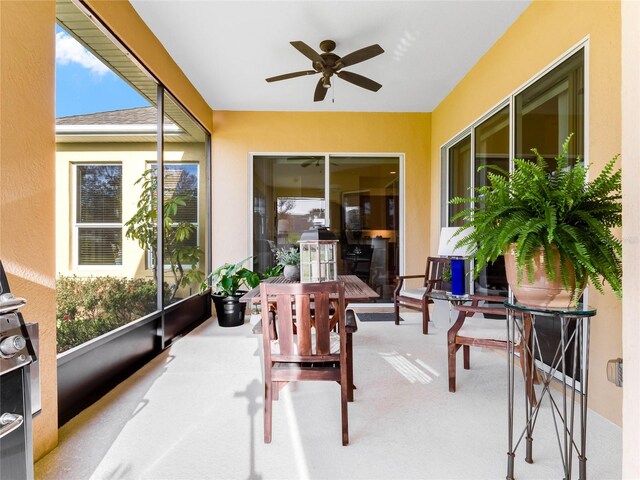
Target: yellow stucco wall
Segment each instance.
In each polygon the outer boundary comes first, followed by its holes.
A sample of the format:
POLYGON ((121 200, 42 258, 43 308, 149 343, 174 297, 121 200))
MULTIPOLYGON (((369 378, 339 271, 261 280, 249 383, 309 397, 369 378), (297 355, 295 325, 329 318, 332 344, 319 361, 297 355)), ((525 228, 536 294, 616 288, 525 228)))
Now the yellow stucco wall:
POLYGON ((237 261, 247 256, 249 241, 248 234, 249 202, 249 154, 262 152, 367 153, 405 153, 405 175, 406 195, 405 222, 406 226, 405 263, 407 273, 422 273, 428 253, 433 253, 428 241, 429 236, 430 140, 431 119, 429 113, 335 113, 285 112, 234 112, 223 111, 214 113, 214 132, 212 137, 213 239, 213 266, 230 261, 237 261))
MULTIPOLYGON (((588 76, 588 115, 589 160, 593 165, 594 174, 614 155, 621 152, 621 129, 620 2, 536 1, 530 6, 433 112, 431 151, 432 158, 438 159, 442 145, 537 74, 585 37, 589 35, 588 76)), ((606 360, 622 355, 622 325, 621 302, 612 294, 601 296, 592 288, 588 301, 600 311, 592 323, 590 368, 590 393, 589 406, 616 423, 621 425, 622 390, 606 380, 606 360)), ((438 191, 440 183, 440 161, 431 162, 431 241, 438 241, 440 201, 438 191)))
POLYGON ((55 2, 1 1, 0 6, 0 79, 1 93, 0 116, 1 120, 0 149, 0 254, 13 292, 28 299, 28 303, 23 312, 26 321, 40 323, 40 366, 41 372, 42 414, 33 420, 35 459, 39 457, 57 445, 57 386, 55 300, 54 188, 54 155, 55 151, 54 124, 54 42, 55 2))

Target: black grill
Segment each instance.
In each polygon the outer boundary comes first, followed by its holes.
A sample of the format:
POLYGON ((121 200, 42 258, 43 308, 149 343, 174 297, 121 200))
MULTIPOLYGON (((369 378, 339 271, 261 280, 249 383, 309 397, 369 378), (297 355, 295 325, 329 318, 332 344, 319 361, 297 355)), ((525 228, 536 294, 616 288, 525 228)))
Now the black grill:
POLYGON ((39 405, 39 382, 37 372, 34 368, 37 358, 35 348, 37 344, 37 324, 26 324, 19 310, 26 303, 25 299, 15 296, 11 293, 4 269, 0 260, 0 479, 33 479, 32 414, 33 416, 32 390, 37 393, 39 405), (37 383, 32 389, 32 375, 37 383))

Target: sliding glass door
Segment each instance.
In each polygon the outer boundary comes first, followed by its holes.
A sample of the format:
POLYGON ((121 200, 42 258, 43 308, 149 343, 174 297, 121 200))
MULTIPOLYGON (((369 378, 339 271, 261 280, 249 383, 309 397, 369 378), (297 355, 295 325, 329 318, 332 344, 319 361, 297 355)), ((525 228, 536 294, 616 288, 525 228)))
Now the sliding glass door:
POLYGON ((301 233, 314 226, 329 226, 339 240, 339 257, 338 274, 355 274, 379 293, 381 301, 390 301, 393 293, 393 280, 399 272, 400 232, 400 159, 396 156, 298 155, 254 155, 253 160, 253 242, 254 270, 263 271, 275 264, 274 249, 285 247, 297 247, 301 233))

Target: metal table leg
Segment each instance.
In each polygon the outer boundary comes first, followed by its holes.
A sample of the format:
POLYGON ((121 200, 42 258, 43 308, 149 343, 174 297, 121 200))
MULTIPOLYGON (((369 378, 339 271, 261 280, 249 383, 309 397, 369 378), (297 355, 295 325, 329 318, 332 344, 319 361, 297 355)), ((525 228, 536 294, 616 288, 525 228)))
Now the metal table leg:
POLYGON ((596 312, 586 307, 578 314, 565 310, 532 312, 530 307, 508 308, 514 306, 507 304, 508 372, 508 425, 507 480, 513 480, 515 453, 523 439, 526 446, 525 459, 526 463, 533 463, 532 446, 534 429, 543 399, 547 397, 551 408, 565 480, 570 480, 573 475, 573 456, 575 450, 578 460, 578 480, 587 480, 586 465, 586 444, 590 319, 596 312), (561 338, 548 370, 538 370, 535 364, 536 352, 539 358, 543 358, 535 324, 537 314, 559 320, 561 328, 561 338), (519 333, 523 343, 522 361, 525 374, 525 426, 519 437, 514 438, 514 402, 515 346, 519 333), (554 396, 550 386, 555 374, 560 374, 562 382, 561 390, 562 404, 554 396), (539 372, 542 390, 536 402, 533 382, 539 372), (580 442, 578 442, 575 424, 576 412, 576 399, 579 403, 580 442), (578 372, 582 388, 578 389, 574 383, 577 377, 578 372), (567 362, 572 359, 572 372, 567 372, 567 362), (569 329, 569 325, 576 325, 572 333, 569 329))

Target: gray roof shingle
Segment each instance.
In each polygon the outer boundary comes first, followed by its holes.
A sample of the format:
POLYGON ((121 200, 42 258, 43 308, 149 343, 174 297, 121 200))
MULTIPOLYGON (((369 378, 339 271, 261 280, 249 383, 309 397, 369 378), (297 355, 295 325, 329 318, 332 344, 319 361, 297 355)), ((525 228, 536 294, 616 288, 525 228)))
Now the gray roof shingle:
POLYGON ((154 125, 157 121, 157 109, 152 105, 147 107, 143 107, 117 110, 87 114, 62 117, 56 118, 56 125, 154 125))

